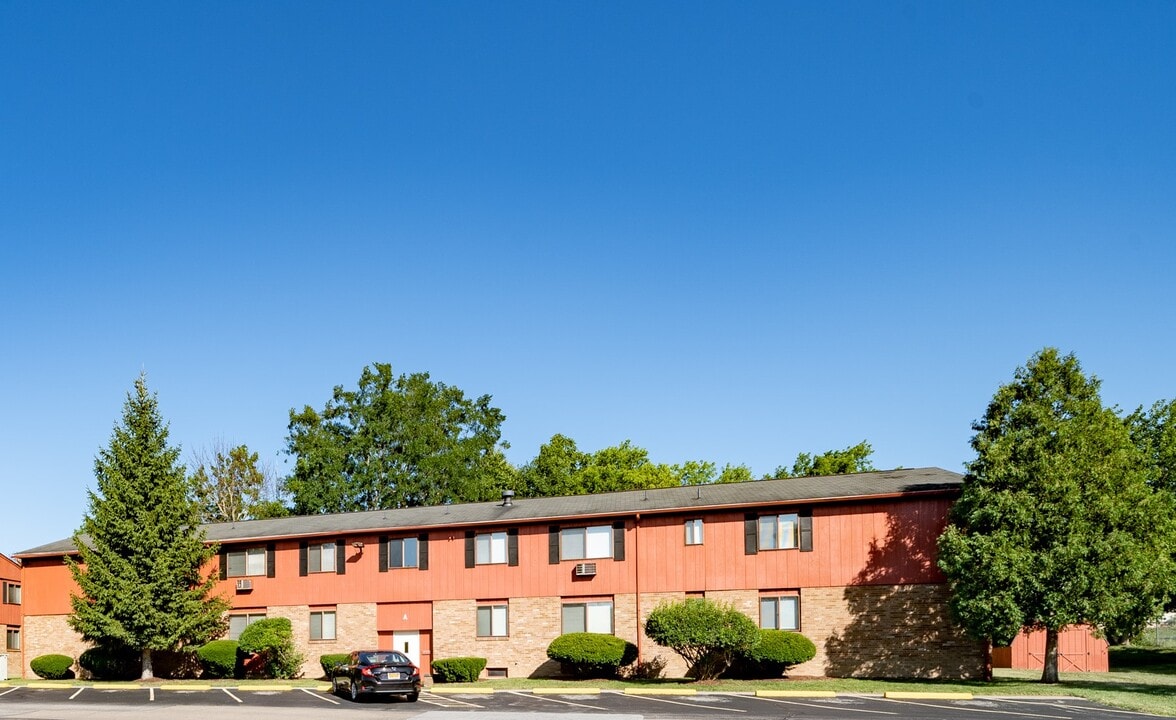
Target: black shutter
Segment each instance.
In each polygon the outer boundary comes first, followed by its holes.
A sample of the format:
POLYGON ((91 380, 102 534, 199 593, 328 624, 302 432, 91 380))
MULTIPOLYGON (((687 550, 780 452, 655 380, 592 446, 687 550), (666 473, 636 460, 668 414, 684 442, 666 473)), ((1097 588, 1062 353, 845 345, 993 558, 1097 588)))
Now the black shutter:
POLYGON ((418 570, 428 570, 428 542, 429 538, 428 534, 422 534, 418 536, 418 570))
POLYGON ((745 514, 745 555, 752 555, 757 554, 758 550, 758 516, 754 514, 745 514))
POLYGON ((308 576, 308 543, 305 541, 301 541, 299 545, 299 576, 308 576))
POLYGON ((508 566, 519 566, 518 535, 518 529, 509 529, 507 532, 507 544, 508 566))
POLYGON ((812 552, 813 548, 813 538, 812 513, 811 509, 807 509, 799 511, 799 550, 802 552, 812 552))
POLYGON ((560 530, 559 526, 549 526, 549 564, 560 564, 560 530))
POLYGON ((267 567, 266 571, 268 579, 275 577, 275 570, 276 548, 275 544, 271 543, 266 546, 266 561, 267 567))
POLYGON ((227 579, 227 551, 221 550, 219 553, 220 575, 220 579, 223 580, 227 579))
POLYGON ((341 575, 346 573, 346 542, 345 538, 338 538, 336 541, 336 572, 341 575))
POLYGON ((385 536, 381 536, 378 538, 379 550, 379 572, 388 572, 388 546, 389 538, 385 536))
POLYGON ((475 566, 475 531, 467 531, 465 534, 465 567, 472 568, 475 566))
POLYGON ((622 520, 613 524, 613 559, 617 561, 625 561, 625 524, 622 520))

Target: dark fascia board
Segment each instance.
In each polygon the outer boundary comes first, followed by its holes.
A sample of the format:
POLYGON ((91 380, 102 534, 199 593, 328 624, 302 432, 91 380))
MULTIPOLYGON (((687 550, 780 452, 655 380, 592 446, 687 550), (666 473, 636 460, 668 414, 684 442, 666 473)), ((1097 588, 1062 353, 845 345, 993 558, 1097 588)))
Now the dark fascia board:
MULTIPOLYGON (((431 529, 515 526, 610 518, 705 512, 740 511, 755 507, 763 508, 905 499, 958 494, 963 476, 937 468, 909 469, 836 476, 753 481, 744 483, 692 486, 549 498, 516 498, 513 506, 505 507, 495 502, 341 513, 202 525, 207 542, 234 545, 254 542, 378 533, 408 533, 431 529)), ((52 557, 76 553, 72 537, 17 553, 18 558, 52 557)))

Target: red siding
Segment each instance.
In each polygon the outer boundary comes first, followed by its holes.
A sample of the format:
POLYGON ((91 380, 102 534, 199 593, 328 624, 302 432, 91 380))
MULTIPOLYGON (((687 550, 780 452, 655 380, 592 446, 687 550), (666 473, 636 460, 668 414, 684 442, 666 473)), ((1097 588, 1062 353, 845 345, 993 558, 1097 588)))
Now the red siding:
MULTIPOLYGON (((1058 671, 1063 672, 1105 672, 1109 670, 1108 646, 1105 640, 1096 637, 1088 626, 1072 626, 1059 633, 1059 648, 1058 671)), ((1042 631, 1019 634, 1010 647, 992 649, 993 667, 1021 669, 1043 669, 1044 663, 1046 633, 1042 631)))

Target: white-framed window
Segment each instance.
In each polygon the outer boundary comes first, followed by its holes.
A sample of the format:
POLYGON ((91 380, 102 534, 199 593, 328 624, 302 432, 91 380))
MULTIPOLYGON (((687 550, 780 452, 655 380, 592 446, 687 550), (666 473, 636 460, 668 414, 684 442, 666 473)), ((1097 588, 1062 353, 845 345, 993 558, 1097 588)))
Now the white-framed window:
POLYGON ((1 601, 6 604, 21 604, 21 585, 17 583, 4 582, 2 589, 2 597, 1 601))
POLYGON ((799 595, 782 595, 780 596, 764 596, 760 598, 760 627, 764 629, 799 630, 800 624, 799 595))
POLYGON ((308 571, 311 573, 330 572, 336 572, 337 568, 337 547, 335 542, 329 542, 321 544, 308 546, 308 571))
POLYGON ((227 639, 234 640, 238 640, 241 634, 247 626, 255 622, 266 618, 265 613, 261 612, 255 613, 245 613, 231 614, 229 617, 229 629, 227 639))
POLYGON ((311 611, 310 617, 309 640, 332 640, 336 639, 336 612, 333 610, 324 610, 322 611, 311 611))
POLYGON ((797 548, 799 536, 799 518, 796 512, 776 515, 760 516, 758 520, 758 546, 760 550, 797 548))
POLYGON ((264 547, 226 552, 227 565, 226 572, 227 577, 261 576, 266 574, 266 560, 267 552, 264 547))
POLYGON ((613 634, 613 601, 588 601, 590 602, 566 603, 562 605, 562 633, 585 632, 609 634, 613 634))
POLYGON ((19 652, 21 649, 21 638, 20 629, 18 628, 9 627, 6 631, 6 650, 14 652, 19 652))
POLYGON ((575 560, 605 558, 611 557, 613 553, 613 528, 608 525, 564 529, 560 531, 560 540, 561 560, 575 560))
POLYGON ((475 535, 475 564, 507 564, 507 532, 495 532, 475 535))
POLYGON ((419 540, 415 537, 390 539, 388 543, 388 568, 416 568, 419 564, 419 540))
POLYGON ((504 604, 486 604, 477 606, 476 631, 478 637, 508 637, 508 606, 504 604))
POLYGON ((703 545, 703 520, 700 518, 690 519, 685 521, 685 545, 703 545))

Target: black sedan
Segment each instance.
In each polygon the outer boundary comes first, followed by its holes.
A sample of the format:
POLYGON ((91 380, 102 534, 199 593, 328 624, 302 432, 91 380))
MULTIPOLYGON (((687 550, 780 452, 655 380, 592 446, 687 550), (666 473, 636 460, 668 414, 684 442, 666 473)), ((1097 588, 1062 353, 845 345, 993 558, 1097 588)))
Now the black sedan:
POLYGON ((422 684, 420 672, 407 656, 395 651, 356 651, 351 653, 346 662, 336 666, 332 673, 332 691, 339 695, 346 690, 353 701, 358 701, 361 697, 373 695, 404 695, 409 702, 414 702, 418 699, 422 684))

